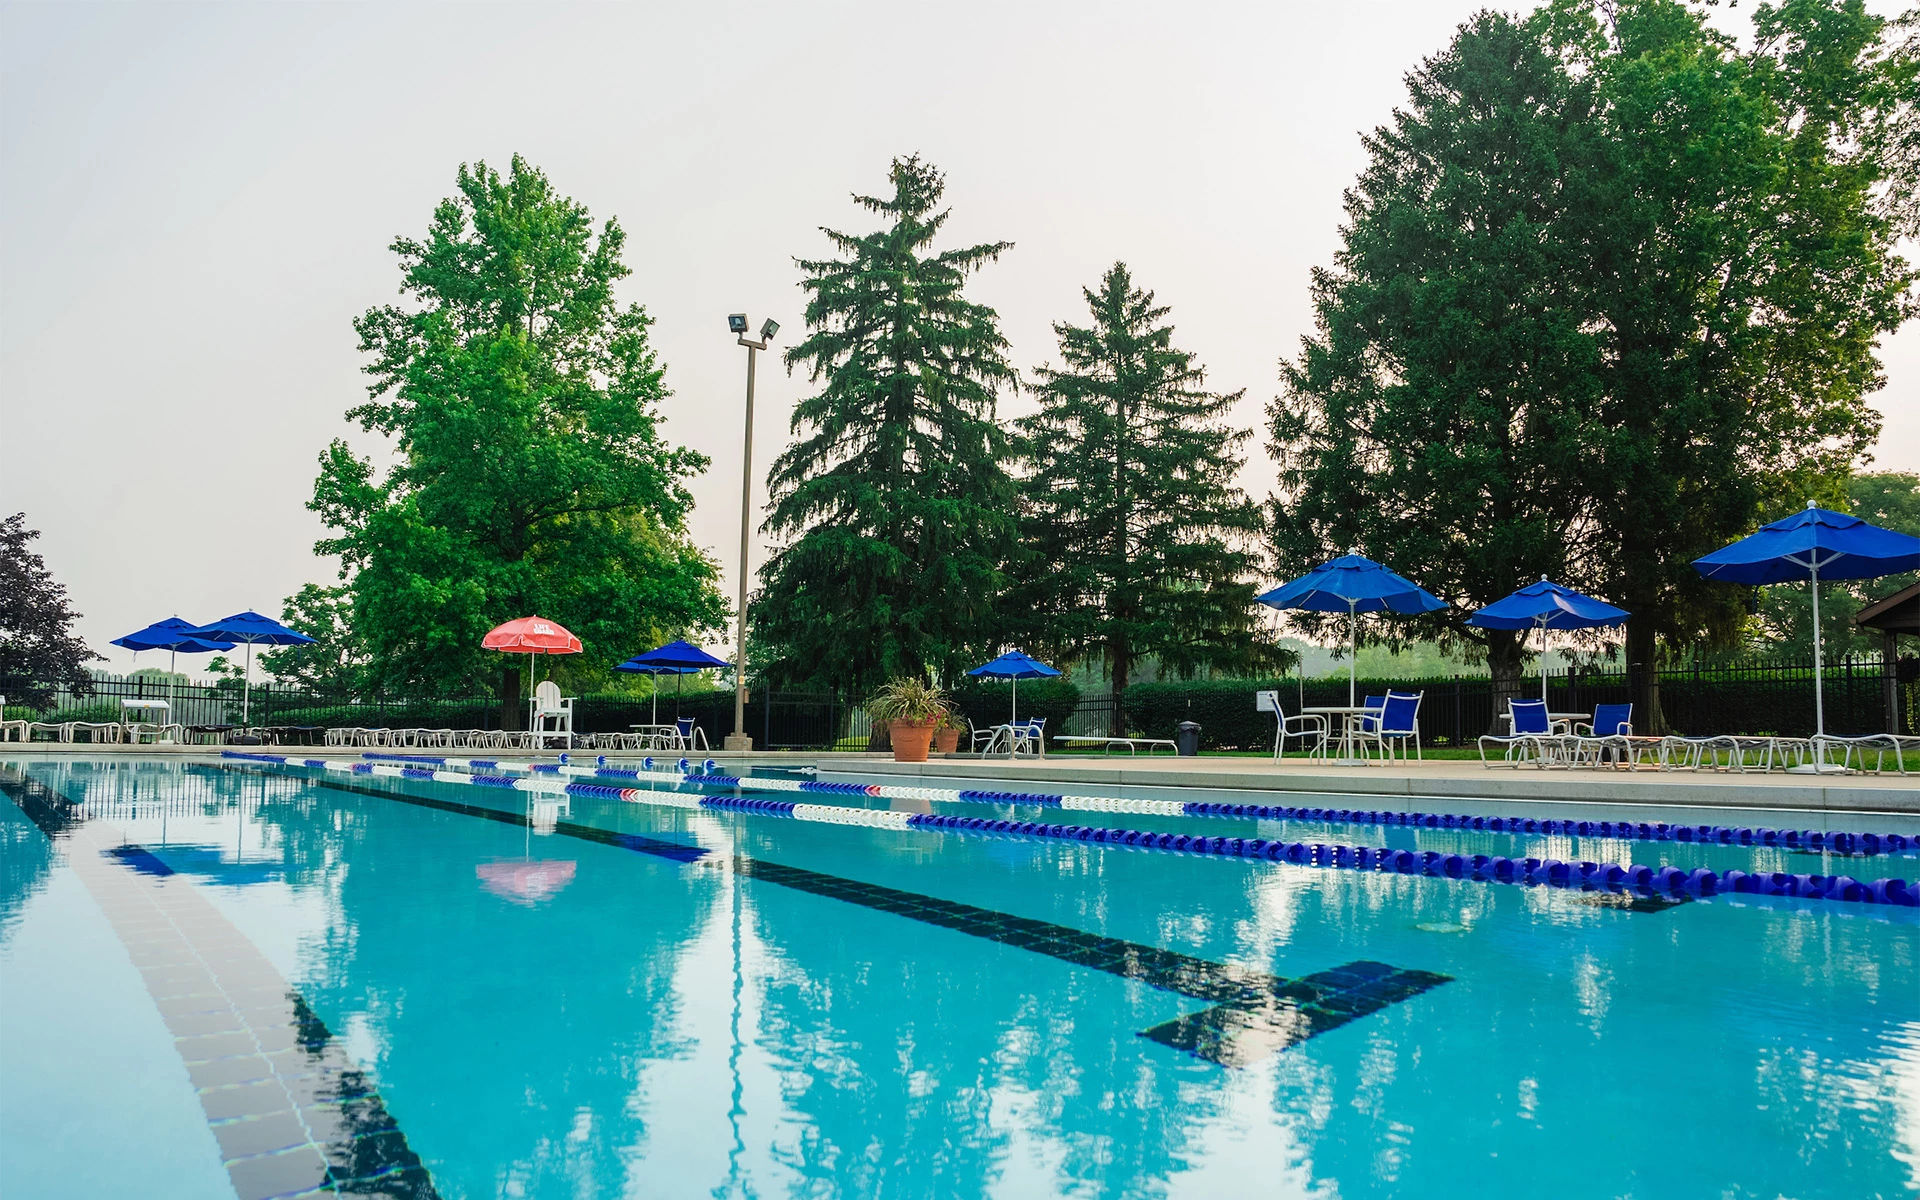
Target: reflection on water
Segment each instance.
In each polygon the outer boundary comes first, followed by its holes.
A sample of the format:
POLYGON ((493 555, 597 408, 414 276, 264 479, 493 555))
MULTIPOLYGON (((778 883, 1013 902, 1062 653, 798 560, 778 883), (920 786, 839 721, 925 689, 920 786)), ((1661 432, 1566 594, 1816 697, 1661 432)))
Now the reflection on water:
MULTIPOLYGON (((1437 1194, 1550 1179, 1578 1194, 1895 1194, 1914 1185, 1920 1124, 1920 973, 1912 918, 1848 906, 1714 900, 1634 908, 1538 889, 1194 859, 1110 848, 835 827, 575 799, 571 821, 710 849, 691 864, 274 776, 193 769, 163 774, 71 768, 60 786, 177 872, 190 875, 257 941, 361 1059, 446 1196, 1362 1195, 1437 1194), (1453 982, 1231 1071, 1138 1036, 1207 1005, 1103 972, 821 895, 781 888, 726 868, 734 853, 1295 978, 1361 959, 1454 976, 1453 982)), ((9 822, 2 903, 35 877, 9 822)), ((474 789, 394 783, 422 795, 474 800, 474 789)))

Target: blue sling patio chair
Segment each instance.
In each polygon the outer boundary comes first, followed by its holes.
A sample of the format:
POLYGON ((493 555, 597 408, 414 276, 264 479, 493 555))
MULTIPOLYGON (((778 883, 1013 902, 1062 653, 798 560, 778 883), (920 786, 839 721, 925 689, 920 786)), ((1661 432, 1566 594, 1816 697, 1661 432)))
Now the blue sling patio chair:
POLYGON ((1355 729, 1362 734, 1370 734, 1378 723, 1379 712, 1385 705, 1388 697, 1384 695, 1370 695, 1363 698, 1362 706, 1371 711, 1364 715, 1355 718, 1355 729))
POLYGON ((1635 737, 1631 728, 1631 703, 1596 704, 1591 722, 1574 723, 1571 734, 1564 739, 1564 745, 1576 764, 1588 766, 1615 765, 1637 766, 1643 753, 1652 752, 1662 739, 1635 737))
POLYGON ((1503 765, 1515 767, 1530 762, 1538 766, 1547 766, 1553 759, 1562 739, 1551 731, 1545 699, 1509 699, 1512 731, 1507 735, 1485 734, 1478 739, 1483 766, 1503 765), (1503 749, 1503 761, 1497 764, 1488 761, 1487 752, 1490 744, 1503 749))
POLYGON ((1362 746, 1371 743, 1379 748, 1384 758, 1391 761, 1393 744, 1398 744, 1402 761, 1409 741, 1413 744, 1417 759, 1422 757, 1417 712, 1425 692, 1410 694, 1390 692, 1384 698, 1377 715, 1370 715, 1364 719, 1357 736, 1362 746))

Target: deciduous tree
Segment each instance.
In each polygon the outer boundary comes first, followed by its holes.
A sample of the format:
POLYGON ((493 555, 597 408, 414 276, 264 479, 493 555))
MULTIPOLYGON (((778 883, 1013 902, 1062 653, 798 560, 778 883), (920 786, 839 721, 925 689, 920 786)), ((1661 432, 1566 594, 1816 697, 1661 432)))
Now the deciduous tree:
POLYGON ((93 693, 88 663, 103 658, 71 631, 72 622, 82 615, 71 611, 65 586, 54 579, 42 556, 31 551, 28 544, 41 533, 26 527, 23 511, 0 520, 0 686, 9 702, 42 709, 51 702, 56 688, 63 686, 78 696, 93 693))
MULTIPOLYGON (((1913 278, 1877 196, 1884 180, 1885 56, 1878 51, 1879 23, 1854 0, 1789 0, 1754 12, 1755 45, 1743 51, 1675 0, 1559 0, 1523 22, 1483 13, 1410 79, 1411 107, 1367 140, 1372 163, 1349 195, 1345 246, 1333 270, 1314 277, 1320 332, 1285 370, 1286 391, 1271 415, 1285 492, 1276 512, 1276 548, 1294 566, 1312 549, 1359 545, 1460 605, 1438 633, 1461 638, 1463 613, 1542 573, 1590 589, 1630 610, 1626 654, 1636 673, 1636 728, 1661 729, 1655 669, 1665 648, 1732 641, 1744 626, 1744 595, 1700 580, 1690 560, 1751 530, 1768 506, 1837 487, 1879 426, 1866 397, 1881 384, 1874 342, 1905 316, 1913 278)), ((1483 642, 1496 678, 1511 681, 1519 656, 1498 637, 1483 642)))
POLYGON ((312 506, 335 533, 315 548, 340 557, 352 602, 352 630, 366 648, 372 681, 391 688, 462 689, 477 685, 498 662, 479 643, 492 624, 533 613, 557 619, 581 637, 591 661, 604 667, 665 636, 718 626, 724 613, 712 563, 689 542, 684 521, 692 503, 684 482, 707 465, 704 457, 662 439, 660 408, 670 394, 648 333, 652 320, 638 304, 620 304, 613 286, 630 272, 620 260, 626 234, 610 219, 596 233, 586 207, 555 192, 543 174, 516 157, 506 177, 480 163, 457 173, 458 194, 438 206, 425 239, 396 239, 406 304, 372 308, 354 323, 369 361, 369 399, 348 414, 365 429, 393 437, 398 461, 384 472, 337 440, 323 455, 312 506))

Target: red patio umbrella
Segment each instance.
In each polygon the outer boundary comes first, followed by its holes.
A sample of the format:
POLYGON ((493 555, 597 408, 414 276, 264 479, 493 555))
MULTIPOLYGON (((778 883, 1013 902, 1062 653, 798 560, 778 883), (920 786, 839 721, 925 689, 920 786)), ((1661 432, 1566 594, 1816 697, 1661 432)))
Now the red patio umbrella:
MULTIPOLYGON (((483 638, 483 648, 505 652, 537 655, 581 653, 583 649, 581 641, 557 622, 536 615, 512 620, 494 628, 483 638)), ((530 676, 528 693, 531 697, 534 682, 530 676)))
POLYGON ((490 631, 483 640, 483 648, 513 653, 546 654, 567 654, 583 652, 582 642, 557 622, 536 616, 529 616, 504 623, 490 631))

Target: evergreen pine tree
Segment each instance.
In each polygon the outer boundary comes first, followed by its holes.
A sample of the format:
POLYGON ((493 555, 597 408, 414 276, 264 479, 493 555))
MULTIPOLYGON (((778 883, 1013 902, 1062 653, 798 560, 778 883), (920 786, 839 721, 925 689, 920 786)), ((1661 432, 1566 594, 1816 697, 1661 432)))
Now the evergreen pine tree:
POLYGON ((1185 676, 1201 665, 1243 670, 1272 659, 1276 651, 1259 640, 1253 609, 1254 536, 1262 527, 1259 511, 1232 481, 1245 460, 1236 450, 1250 434, 1223 426, 1224 414, 1242 396, 1204 391, 1205 373, 1192 354, 1174 347, 1167 309, 1134 285, 1124 263, 1115 263, 1095 290, 1085 290, 1092 325, 1054 324, 1063 366, 1038 369, 1040 412, 1017 422, 1020 456, 1030 469, 1023 482, 1023 544, 1031 553, 1013 610, 1032 615, 1031 643, 1067 660, 1097 655, 1110 670, 1115 696, 1122 696, 1134 664, 1149 654, 1185 676))
POLYGON ((789 369, 802 364, 823 389, 797 405, 791 427, 797 441, 771 467, 768 532, 789 539, 767 562, 752 613, 763 674, 782 683, 814 682, 856 694, 887 677, 930 673, 950 679, 990 646, 1003 559, 1011 540, 1015 492, 1005 470, 1006 438, 994 419, 997 388, 1018 384, 993 310, 964 297, 966 277, 1010 248, 1004 241, 936 252, 930 248, 947 219, 941 174, 916 156, 892 163, 890 198, 855 196, 856 203, 885 220, 882 229, 859 236, 823 229, 843 258, 797 262, 806 275, 808 337, 785 355, 789 369))

